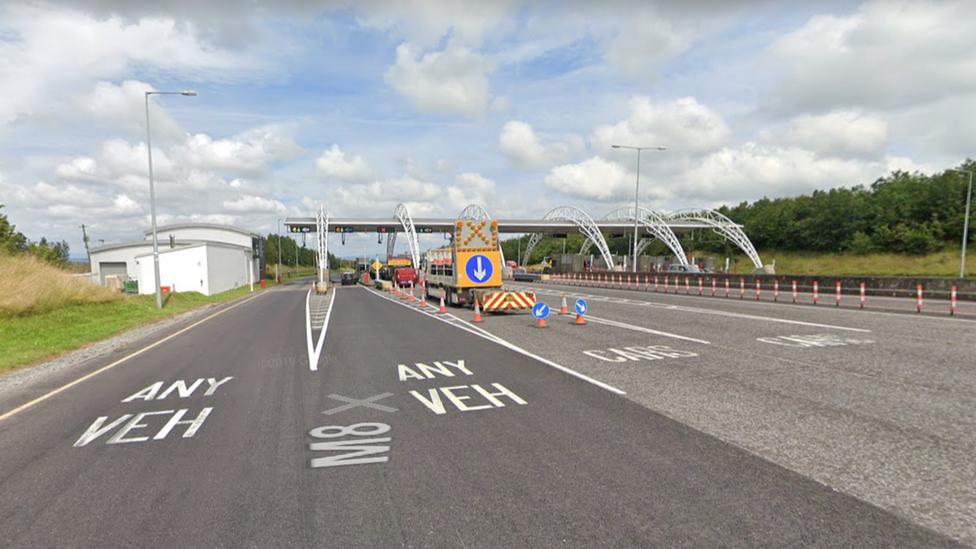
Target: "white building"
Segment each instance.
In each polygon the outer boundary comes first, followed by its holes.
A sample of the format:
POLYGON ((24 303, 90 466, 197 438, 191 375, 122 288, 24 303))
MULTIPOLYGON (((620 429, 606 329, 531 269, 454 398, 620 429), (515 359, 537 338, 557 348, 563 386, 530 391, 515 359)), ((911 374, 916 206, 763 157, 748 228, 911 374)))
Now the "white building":
MULTIPOLYGON (((206 295, 211 295, 259 281, 264 268, 264 238, 257 234, 230 226, 201 223, 187 223, 158 227, 160 278, 161 286, 175 292, 194 291, 206 295)), ((152 230, 146 230, 146 240, 135 242, 102 246, 91 250, 93 279, 104 284, 106 276, 116 275, 126 279, 138 281, 139 294, 155 294, 155 276, 152 249, 152 230)))

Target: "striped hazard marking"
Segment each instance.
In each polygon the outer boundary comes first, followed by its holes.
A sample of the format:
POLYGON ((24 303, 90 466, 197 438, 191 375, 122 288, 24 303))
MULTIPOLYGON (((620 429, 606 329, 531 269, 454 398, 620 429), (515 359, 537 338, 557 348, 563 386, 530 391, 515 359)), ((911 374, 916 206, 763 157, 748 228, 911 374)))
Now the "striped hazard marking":
POLYGON ((533 292, 496 292, 485 297, 483 308, 484 311, 498 311, 513 310, 530 309, 535 305, 536 301, 535 296, 533 292))

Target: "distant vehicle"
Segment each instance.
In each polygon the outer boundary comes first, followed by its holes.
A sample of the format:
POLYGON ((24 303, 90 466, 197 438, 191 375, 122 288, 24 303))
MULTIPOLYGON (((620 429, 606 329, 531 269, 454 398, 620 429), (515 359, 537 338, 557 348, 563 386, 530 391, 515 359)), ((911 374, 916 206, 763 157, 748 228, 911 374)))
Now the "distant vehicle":
POLYGON ((341 278, 341 286, 350 285, 355 285, 357 282, 357 277, 356 273, 348 272, 346 273, 342 273, 341 278))
POLYGON ((668 267, 666 273, 702 273, 702 271, 697 265, 689 264, 673 264, 668 267))

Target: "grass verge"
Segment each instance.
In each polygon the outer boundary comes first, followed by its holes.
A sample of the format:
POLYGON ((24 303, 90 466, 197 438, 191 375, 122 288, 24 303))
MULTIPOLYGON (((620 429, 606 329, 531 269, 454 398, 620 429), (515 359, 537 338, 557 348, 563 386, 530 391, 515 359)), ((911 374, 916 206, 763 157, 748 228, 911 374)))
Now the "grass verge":
MULTIPOLYGON (((78 303, 28 315, 0 315, 0 367, 0 375, 22 366, 30 365, 107 338, 127 330, 182 313, 209 304, 229 301, 249 293, 249 287, 243 287, 209 297, 198 293, 178 293, 165 296, 164 309, 156 309, 155 295, 122 296, 122 299, 98 303, 78 303)), ((257 284, 254 292, 260 291, 257 284)))

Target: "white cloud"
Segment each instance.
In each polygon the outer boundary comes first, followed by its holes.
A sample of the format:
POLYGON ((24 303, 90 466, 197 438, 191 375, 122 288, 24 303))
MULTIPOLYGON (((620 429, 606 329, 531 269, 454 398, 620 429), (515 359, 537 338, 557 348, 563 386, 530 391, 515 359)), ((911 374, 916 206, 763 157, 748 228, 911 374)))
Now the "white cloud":
POLYGON ((456 42, 450 42, 443 51, 424 54, 419 47, 409 43, 404 43, 397 47, 397 61, 384 75, 385 82, 406 98, 415 108, 424 113, 449 114, 477 117, 484 114, 491 97, 487 75, 495 71, 495 64, 481 55, 470 50, 456 42))
POLYGON ((471 204, 477 204, 487 209, 494 202, 496 185, 494 181, 476 173, 461 173, 457 178, 455 184, 446 190, 450 212, 455 211, 459 214, 464 208, 471 204))
POLYGON ((976 37, 969 23, 976 18, 976 4, 967 0, 930 1, 926 0, 877 0, 863 3, 856 12, 848 16, 820 15, 813 17, 802 27, 776 40, 768 48, 768 58, 786 74, 781 84, 763 94, 764 106, 786 115, 860 107, 873 110, 900 108, 941 101, 947 96, 972 95, 976 90, 976 37))
POLYGON ((599 157, 594 157, 577 164, 564 165, 554 168, 544 181, 546 187, 551 190, 572 197, 594 200, 604 202, 619 200, 626 194, 633 191, 635 184, 635 178, 629 174, 618 164, 607 161, 599 157))
MULTIPOLYGON (((146 136, 145 116, 140 116, 145 110, 145 91, 155 91, 154 87, 146 83, 128 80, 119 85, 103 81, 97 82, 90 93, 84 96, 74 99, 73 103, 90 118, 118 129, 130 136, 146 136)), ((184 138, 185 132, 168 113, 163 105, 159 103, 159 96, 155 95, 150 98, 150 120, 153 136, 162 141, 184 138)))
POLYGON ((390 32, 406 41, 429 49, 439 44, 442 38, 449 35, 454 39, 475 47, 480 46, 485 39, 507 27, 513 27, 512 17, 524 2, 516 0, 495 0, 488 2, 477 0, 401 0, 394 2, 383 0, 364 0, 356 4, 363 12, 361 24, 390 32))
POLYGON ((286 211, 285 206, 280 202, 261 197, 249 195, 243 195, 232 201, 222 201, 222 207, 226 210, 232 212, 265 213, 282 213, 286 211))
POLYGON ((573 154, 585 148, 580 138, 568 139, 560 143, 554 143, 547 145, 542 144, 530 124, 519 121, 508 121, 503 128, 499 140, 500 147, 503 153, 518 166, 531 169, 545 168, 570 160, 573 154))
POLYGON ((613 144, 645 147, 664 146, 681 154, 700 154, 720 148, 729 138, 729 130, 721 116, 691 97, 655 104, 646 97, 634 97, 630 103, 630 113, 629 118, 611 126, 601 126, 594 131, 591 140, 592 147, 599 154, 609 150, 613 144))
POLYGON ((249 130, 230 139, 215 139, 205 134, 196 134, 189 138, 185 144, 173 148, 179 160, 193 167, 204 170, 213 170, 240 175, 256 176, 266 173, 276 162, 292 160, 300 154, 303 150, 281 126, 272 125, 249 130))
POLYGON ((341 182, 353 183, 367 181, 371 176, 371 170, 362 157, 357 155, 346 161, 346 156, 336 143, 328 150, 324 151, 316 161, 316 167, 319 175, 327 179, 335 179, 341 182))
POLYGON ((887 145, 887 123, 883 118, 856 110, 833 111, 824 115, 804 115, 794 119, 785 137, 786 143, 817 152, 822 155, 845 157, 865 157, 870 158, 883 156, 887 145))

